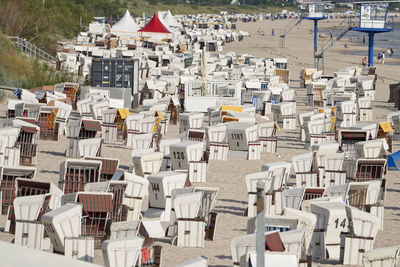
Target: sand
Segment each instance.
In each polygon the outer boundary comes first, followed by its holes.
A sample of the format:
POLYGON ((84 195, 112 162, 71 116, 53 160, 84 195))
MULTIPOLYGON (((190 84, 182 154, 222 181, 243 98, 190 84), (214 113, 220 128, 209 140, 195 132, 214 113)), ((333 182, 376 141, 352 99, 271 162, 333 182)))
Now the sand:
MULTIPOLYGON (((219 187, 219 194, 215 209, 218 213, 215 237, 214 241, 205 241, 205 248, 179 248, 171 245, 168 238, 157 241, 162 247, 162 266, 173 266, 184 261, 200 256, 208 257, 209 266, 232 266, 230 247, 231 238, 246 234, 247 217, 242 216, 247 203, 247 194, 244 178, 246 174, 261 171, 261 164, 286 160, 290 161, 294 155, 305 153, 304 144, 298 140, 298 130, 283 130, 278 133, 278 155, 262 153, 261 160, 250 161, 238 159, 229 159, 229 161, 210 161, 206 184, 201 185, 219 187)), ((289 21, 276 21, 272 22, 267 20, 249 23, 237 23, 238 30, 248 31, 252 35, 243 41, 231 43, 225 46, 223 53, 233 51, 239 54, 250 54, 256 57, 287 57, 290 63, 291 79, 290 87, 296 89, 297 112, 302 113, 313 108, 305 106, 305 89, 299 87, 299 72, 305 67, 313 67, 313 38, 310 32, 312 22, 304 21, 286 37, 286 48, 279 48, 279 33, 288 25, 289 21), (265 36, 258 36, 259 27, 265 32, 265 36), (275 28, 276 36, 270 37, 272 27, 275 28)), ((375 243, 375 248, 400 244, 400 200, 399 196, 400 188, 400 183, 395 180, 398 173, 390 172, 386 175, 388 179, 387 190, 387 198, 385 202, 385 215, 384 230, 378 233, 375 243)), ((46 141, 39 141, 38 154, 37 174, 36 179, 50 181, 57 185, 59 178, 59 165, 65 160, 64 153, 66 146, 66 139, 63 135, 58 142, 46 141)), ((377 65, 378 81, 376 99, 374 104, 374 121, 384 121, 388 113, 395 110, 392 104, 387 103, 389 92, 388 87, 390 83, 398 82, 400 67, 385 65, 377 65)), ((364 49, 366 54, 366 47, 353 47, 351 44, 349 49, 343 49, 343 40, 330 50, 325 59, 325 74, 330 74, 340 68, 361 64, 362 56, 348 55, 342 54, 352 49, 364 49)), ((131 150, 120 144, 104 144, 101 156, 120 158, 120 169, 128 170, 131 163, 131 150)), ((340 20, 320 21, 320 28, 327 28, 339 24, 340 20)), ((103 261, 100 249, 96 251, 95 263, 103 265, 103 261)), ((14 237, 6 233, 0 232, 0 240, 11 241, 14 237)), ((177 134, 177 126, 170 126, 167 137, 172 137, 177 134)), ((1 104, 1 116, 5 116, 6 104, 1 104)), ((399 147, 399 142, 393 141, 393 151, 397 151, 399 147)), ((6 216, 0 216, 0 226, 4 225, 6 216)), ((314 263, 316 267, 322 263, 314 263)))

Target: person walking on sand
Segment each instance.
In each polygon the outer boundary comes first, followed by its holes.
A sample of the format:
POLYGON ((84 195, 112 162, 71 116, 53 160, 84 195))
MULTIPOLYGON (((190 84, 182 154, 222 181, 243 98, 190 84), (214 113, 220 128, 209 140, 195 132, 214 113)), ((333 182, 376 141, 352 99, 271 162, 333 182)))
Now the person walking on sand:
POLYGON ((272 28, 272 32, 271 35, 274 36, 275 34, 274 28, 272 28))
POLYGON ((367 64, 367 57, 365 56, 362 60, 362 66, 365 68, 367 64))
POLYGON ((382 53, 382 59, 381 57, 382 61, 381 59, 381 64, 384 64, 385 58, 385 52, 382 53))

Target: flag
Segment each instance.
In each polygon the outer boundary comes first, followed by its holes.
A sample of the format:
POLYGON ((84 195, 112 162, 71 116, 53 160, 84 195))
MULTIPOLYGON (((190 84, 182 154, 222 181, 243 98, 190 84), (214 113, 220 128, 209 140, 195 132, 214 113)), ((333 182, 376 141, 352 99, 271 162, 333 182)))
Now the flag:
POLYGON ((112 16, 110 19, 110 28, 112 28, 112 16))

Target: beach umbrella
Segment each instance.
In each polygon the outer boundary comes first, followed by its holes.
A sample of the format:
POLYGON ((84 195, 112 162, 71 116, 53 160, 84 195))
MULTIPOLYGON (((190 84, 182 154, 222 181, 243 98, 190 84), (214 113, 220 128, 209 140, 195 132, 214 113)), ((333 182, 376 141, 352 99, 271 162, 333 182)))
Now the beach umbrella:
POLYGON ((203 84, 203 95, 207 95, 209 94, 207 80, 208 71, 207 70, 207 62, 206 51, 206 47, 204 46, 203 48, 201 62, 201 69, 203 84))

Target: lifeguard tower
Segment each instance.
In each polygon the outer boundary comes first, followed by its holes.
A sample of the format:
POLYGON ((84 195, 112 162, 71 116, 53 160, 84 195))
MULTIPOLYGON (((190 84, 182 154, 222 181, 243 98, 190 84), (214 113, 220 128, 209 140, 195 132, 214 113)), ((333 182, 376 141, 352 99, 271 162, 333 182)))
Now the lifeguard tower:
POLYGON ((400 1, 374 1, 370 2, 366 1, 364 2, 358 2, 354 3, 360 5, 360 14, 359 23, 356 27, 352 27, 352 30, 361 32, 368 33, 369 38, 368 57, 368 65, 369 67, 373 66, 374 48, 374 38, 375 34, 379 33, 388 32, 393 30, 394 21, 392 18, 392 23, 390 28, 387 22, 387 14, 391 3, 397 3, 400 1))
MULTIPOLYGON (((308 15, 303 19, 312 20, 314 21, 314 62, 315 60, 317 51, 318 37, 318 22, 319 20, 323 20, 328 18, 326 11, 326 7, 324 3, 318 2, 314 2, 316 3, 310 3, 308 6, 308 15)), ((315 61, 315 65, 317 64, 315 61)))

